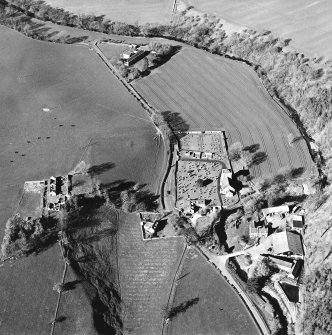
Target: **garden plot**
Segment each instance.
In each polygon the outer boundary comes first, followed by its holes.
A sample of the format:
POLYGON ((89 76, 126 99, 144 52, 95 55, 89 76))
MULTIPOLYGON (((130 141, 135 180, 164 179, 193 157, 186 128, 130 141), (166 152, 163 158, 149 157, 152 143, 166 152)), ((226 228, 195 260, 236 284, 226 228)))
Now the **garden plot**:
POLYGON ((223 160, 227 161, 227 155, 224 142, 223 135, 221 131, 205 131, 207 132, 187 132, 180 140, 181 156, 184 158, 211 159, 216 160, 223 160))

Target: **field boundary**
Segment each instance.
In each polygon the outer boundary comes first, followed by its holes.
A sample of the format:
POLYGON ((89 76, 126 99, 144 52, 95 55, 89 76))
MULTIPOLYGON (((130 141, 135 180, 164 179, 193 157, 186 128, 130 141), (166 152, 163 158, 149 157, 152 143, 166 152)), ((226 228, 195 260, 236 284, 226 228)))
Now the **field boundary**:
MULTIPOLYGON (((173 279, 170 292, 169 295, 166 307, 167 307, 167 311, 168 311, 174 299, 175 294, 176 290, 176 282, 178 279, 180 273, 181 273, 183 266, 183 260, 185 255, 186 255, 188 248, 187 243, 185 243, 183 252, 180 259, 177 269, 173 278, 173 279)), ((168 324, 164 316, 163 320, 162 329, 161 335, 164 335, 164 332, 165 330, 167 335, 167 326, 168 324)))

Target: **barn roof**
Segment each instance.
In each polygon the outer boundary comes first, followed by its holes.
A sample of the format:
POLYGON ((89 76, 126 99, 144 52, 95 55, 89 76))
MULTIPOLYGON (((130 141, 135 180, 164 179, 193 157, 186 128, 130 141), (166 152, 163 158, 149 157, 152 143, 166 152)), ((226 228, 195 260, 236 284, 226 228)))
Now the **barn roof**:
POLYGON ((282 232, 271 235, 273 236, 273 249, 275 254, 281 254, 285 253, 290 252, 293 254, 300 255, 304 255, 302 243, 301 236, 295 233, 287 231, 282 232))
POLYGON ((299 215, 293 215, 292 222, 294 228, 303 228, 303 217, 299 215))
POLYGON ((289 206, 287 205, 282 205, 284 206, 280 206, 267 208, 262 209, 261 211, 264 216, 264 217, 269 214, 279 213, 283 213, 287 212, 288 214, 289 210, 289 206))
POLYGON ((293 260, 289 258, 281 257, 270 256, 271 260, 278 265, 286 267, 290 269, 292 268, 293 264, 293 260))

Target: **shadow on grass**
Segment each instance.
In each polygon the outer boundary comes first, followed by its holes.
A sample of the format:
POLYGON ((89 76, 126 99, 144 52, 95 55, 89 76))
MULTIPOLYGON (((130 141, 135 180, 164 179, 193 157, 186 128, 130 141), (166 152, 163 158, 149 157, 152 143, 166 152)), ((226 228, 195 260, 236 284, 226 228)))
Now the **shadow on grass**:
POLYGON ((101 164, 92 166, 87 170, 87 173, 91 175, 92 177, 94 176, 103 174, 103 173, 112 169, 115 167, 115 164, 111 162, 106 162, 101 164))
POLYGON ((261 164, 262 163, 267 160, 268 155, 264 152, 260 151, 259 152, 255 152, 252 157, 251 161, 250 166, 257 165, 261 164))
POLYGON ((172 143, 175 143, 177 139, 178 140, 179 140, 186 135, 186 133, 190 128, 188 124, 182 117, 179 112, 166 111, 162 111, 161 114, 163 118, 163 119, 168 125, 174 134, 174 136, 170 139, 172 143))
POLYGON ((184 302, 176 306, 171 308, 168 313, 168 318, 171 319, 175 317, 179 314, 181 313, 185 313, 188 309, 198 303, 199 299, 198 297, 197 297, 190 300, 184 302))
POLYGON ((251 153, 255 153, 258 149, 259 151, 260 145, 261 144, 251 144, 253 145, 246 146, 242 149, 245 151, 247 151, 251 153))
POLYGON ((130 206, 130 212, 135 212, 133 211, 140 210, 153 211, 157 209, 159 205, 158 200, 160 196, 153 194, 150 190, 144 189, 146 186, 146 184, 139 184, 132 181, 128 181, 122 179, 106 184, 101 185, 105 189, 108 195, 109 199, 117 208, 121 208, 124 204, 124 194, 130 206))

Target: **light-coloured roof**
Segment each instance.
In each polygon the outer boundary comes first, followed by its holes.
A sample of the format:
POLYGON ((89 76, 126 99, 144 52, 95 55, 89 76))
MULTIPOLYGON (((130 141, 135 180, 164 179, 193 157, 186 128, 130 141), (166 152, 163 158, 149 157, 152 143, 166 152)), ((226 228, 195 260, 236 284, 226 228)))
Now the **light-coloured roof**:
POLYGON ((282 213, 289 212, 289 206, 287 205, 282 205, 284 206, 279 206, 275 207, 265 208, 261 210, 263 215, 265 216, 269 214, 278 213, 282 213))
POLYGON ((282 259, 277 257, 271 256, 270 255, 271 260, 278 265, 286 267, 290 269, 292 268, 293 264, 293 260, 291 259, 282 258, 282 259))
POLYGON ((272 235, 272 239, 274 254, 281 254, 289 252, 296 255, 303 255, 303 248, 302 243, 301 236, 293 232, 285 231, 278 233, 272 235))

